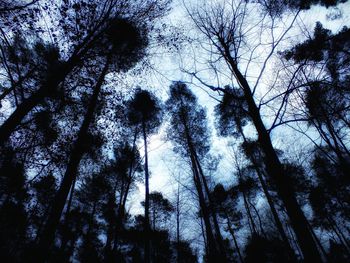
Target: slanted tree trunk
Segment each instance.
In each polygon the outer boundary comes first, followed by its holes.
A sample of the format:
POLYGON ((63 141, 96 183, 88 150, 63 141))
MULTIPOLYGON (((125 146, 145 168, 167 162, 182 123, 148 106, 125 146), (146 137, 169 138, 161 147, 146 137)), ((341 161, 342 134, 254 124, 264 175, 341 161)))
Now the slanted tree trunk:
POLYGON ((111 5, 106 11, 105 16, 101 17, 101 21, 96 24, 95 28, 91 32, 80 44, 76 46, 75 50, 70 58, 65 62, 51 69, 51 71, 47 73, 48 77, 36 92, 35 92, 29 97, 23 100, 23 101, 15 110, 5 122, 1 125, 0 130, 0 145, 4 144, 8 140, 10 136, 21 123, 22 121, 33 108, 40 104, 43 100, 51 95, 51 94, 56 92, 59 86, 72 71, 80 64, 82 59, 89 49, 91 49, 96 39, 100 36, 102 31, 95 35, 94 34, 99 28, 105 20, 111 10, 111 5))
POLYGON ((267 238, 267 236, 264 230, 261 218, 259 213, 257 209, 253 203, 252 204, 251 200, 248 199, 248 203, 253 209, 258 219, 260 230, 262 235, 266 238, 267 238))
POLYGON ((276 186, 279 196, 283 202, 291 222, 292 227, 296 234, 297 239, 303 254, 305 262, 315 263, 316 262, 322 262, 322 259, 318 249, 316 243, 308 226, 308 222, 296 199, 295 195, 288 182, 287 176, 272 144, 270 136, 263 122, 258 108, 254 100, 253 94, 247 81, 239 70, 231 55, 228 47, 223 43, 224 50, 223 52, 226 60, 229 65, 234 76, 244 93, 244 96, 248 106, 248 111, 258 134, 258 139, 264 154, 265 163, 267 172, 271 177, 276 186))
POLYGON ((231 235, 234 242, 235 247, 239 257, 241 263, 244 263, 243 257, 242 257, 239 246, 237 240, 235 236, 234 230, 233 230, 231 221, 226 211, 224 211, 225 216, 227 221, 227 225, 229 232, 231 235))
MULTIPOLYGON (((132 175, 134 171, 133 168, 135 160, 133 158, 130 162, 128 177, 128 179, 124 193, 121 197, 120 202, 118 208, 117 216, 115 221, 114 232, 113 252, 113 256, 117 258, 118 250, 118 239, 119 233, 123 230, 124 226, 125 209, 127 200, 132 181, 132 175)), ((138 132, 136 128, 134 135, 132 151, 134 153, 136 146, 136 141, 138 132)))
POLYGON ((116 220, 117 222, 116 208, 115 191, 113 191, 110 196, 108 201, 107 208, 107 212, 109 216, 108 221, 108 225, 106 239, 106 243, 104 249, 104 261, 107 262, 112 262, 112 245, 114 234, 116 230, 116 220))
MULTIPOLYGON (((64 218, 64 223, 63 221, 64 228, 66 228, 69 220, 70 214, 70 210, 73 198, 75 185, 76 179, 73 182, 72 186, 71 186, 69 198, 68 202, 67 207, 64 218)), ((67 230, 65 231, 64 231, 62 235, 60 249, 62 253, 64 252, 69 241, 69 238, 67 234, 67 230)))
POLYGON ((214 261, 218 259, 219 252, 217 248, 214 236, 212 226, 210 221, 210 217, 205 200, 203 193, 202 187, 198 179, 198 175, 196 175, 197 172, 193 170, 194 174, 194 177, 193 177, 198 196, 199 200, 200 210, 204 223, 206 240, 207 242, 207 252, 208 262, 216 262, 214 261))
POLYGON ((57 67, 56 72, 52 72, 52 76, 47 79, 41 86, 38 90, 29 97, 23 100, 23 101, 0 127, 0 145, 6 142, 12 133, 20 124, 24 118, 34 107, 38 105, 46 98, 51 94, 56 92, 59 85, 63 82, 66 77, 73 69, 77 65, 78 61, 77 59, 73 58, 68 61, 62 65, 57 67))
POLYGON ((110 62, 110 56, 109 56, 94 89, 93 94, 86 113, 76 141, 71 152, 69 162, 64 176, 59 189, 56 194, 47 221, 45 228, 41 235, 38 246, 42 253, 41 257, 36 262, 45 262, 49 253, 50 248, 53 242, 58 225, 71 187, 77 176, 79 165, 84 152, 84 145, 88 132, 89 127, 93 120, 95 108, 96 108, 98 99, 106 73, 107 73, 110 62))
MULTIPOLYGON (((294 251, 291 246, 288 238, 278 214, 271 196, 269 192, 268 188, 263 175, 259 167, 258 163, 253 155, 249 155, 248 157, 252 164, 256 172, 265 196, 269 205, 271 211, 278 231, 290 256, 293 261, 296 261, 296 256, 294 251)), ((238 130, 242 137, 244 142, 246 143, 248 142, 246 137, 241 126, 239 124, 239 120, 235 119, 235 121, 237 124, 238 130)))
POLYGON ((337 225, 337 224, 334 219, 330 216, 327 216, 327 220, 331 228, 338 238, 340 242, 344 248, 347 254, 350 256, 349 244, 346 238, 342 233, 342 232, 337 225))
MULTIPOLYGON (((247 215, 248 219, 248 223, 251 233, 251 235, 256 234, 257 234, 256 226, 253 218, 252 213, 251 213, 249 204, 248 199, 244 190, 242 191, 241 192, 243 197, 244 205, 247 215)), ((237 169, 239 177, 240 178, 242 178, 242 175, 240 167, 237 164, 237 169)))
POLYGON ((186 124, 184 122, 186 133, 186 137, 189 149, 190 160, 191 160, 193 176, 195 184, 199 199, 201 211, 203 216, 204 225, 205 225, 207 241, 209 253, 208 256, 208 262, 217 262, 218 260, 221 262, 226 262, 226 256, 218 240, 219 236, 214 234, 215 232, 212 227, 210 219, 211 213, 209 205, 207 205, 206 199, 204 193, 206 192, 203 188, 202 184, 203 184, 200 172, 196 158, 195 153, 189 133, 188 129, 186 124))
POLYGON ((256 226, 250 210, 249 204, 247 200, 246 194, 243 192, 242 192, 244 204, 247 214, 248 218, 248 221, 250 228, 252 236, 253 234, 257 234, 256 226))
MULTIPOLYGON (((199 160, 198 156, 195 150, 193 149, 194 153, 195 160, 198 167, 199 175, 200 173, 201 177, 204 187, 205 192, 208 198, 208 208, 211 216, 213 220, 215 230, 215 234, 216 240, 217 240, 221 255, 225 255, 226 253, 223 243, 223 240, 220 229, 217 219, 217 215, 212 205, 212 199, 210 195, 210 191, 200 163, 199 160)), ((191 142, 191 148, 194 148, 193 147, 191 142)))
POLYGON ((181 96, 180 98, 181 108, 180 113, 180 117, 184 130, 186 141, 188 154, 190 158, 195 186, 198 194, 201 209, 206 230, 208 249, 209 250, 208 261, 211 262, 218 261, 223 262, 227 262, 227 257, 222 238, 215 211, 212 207, 209 188, 206 181, 199 159, 190 134, 190 130, 188 126, 186 115, 183 108, 183 102, 181 96), (214 225, 214 229, 213 229, 210 218, 212 218, 214 225))

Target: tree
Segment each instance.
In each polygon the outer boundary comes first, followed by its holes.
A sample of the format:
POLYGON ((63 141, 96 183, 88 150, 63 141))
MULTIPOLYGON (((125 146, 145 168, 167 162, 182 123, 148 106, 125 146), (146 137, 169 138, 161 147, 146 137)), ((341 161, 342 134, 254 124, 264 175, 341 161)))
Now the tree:
POLYGON ((108 37, 110 41, 110 44, 108 52, 103 68, 94 88, 90 102, 82 124, 78 133, 77 139, 70 154, 70 159, 63 179, 52 206, 46 225, 38 246, 46 252, 53 239, 54 235, 71 187, 76 178, 80 161, 84 153, 84 145, 88 138, 88 130, 94 119, 94 113, 98 103, 98 98, 103 85, 105 76, 108 72, 109 68, 113 63, 113 59, 116 59, 117 68, 120 70, 125 70, 139 60, 139 56, 133 57, 131 52, 144 46, 144 40, 138 33, 137 28, 128 22, 123 22, 117 19, 115 26, 124 28, 119 31, 118 30, 112 31, 108 37), (125 61, 132 64, 127 65, 119 64, 119 59, 127 58, 125 61), (130 29, 128 34, 123 34, 121 38, 117 36, 124 32, 125 27, 130 29))
MULTIPOLYGON (((174 208, 173 207, 169 200, 163 197, 162 193, 160 192, 152 191, 149 196, 150 206, 151 224, 153 228, 153 232, 157 230, 157 227, 159 230, 162 223, 164 224, 167 220, 168 220, 170 215, 174 208)), ((144 205, 144 202, 142 202, 142 205, 144 205)))
POLYGON ((241 221, 242 217, 242 214, 237 208, 234 204, 237 204, 237 189, 233 187, 227 190, 226 190, 222 184, 217 184, 211 194, 212 194, 214 203, 215 210, 217 211, 218 215, 224 218, 227 222, 227 229, 232 237, 237 254, 240 262, 244 262, 239 245, 236 234, 236 230, 242 227, 241 221))
POLYGON ((115 255, 117 255, 118 242, 120 233, 123 231, 126 217, 126 202, 133 186, 136 181, 140 180, 136 174, 142 172, 141 159, 138 151, 136 147, 136 137, 134 137, 133 145, 132 147, 127 143, 120 145, 114 151, 115 159, 104 171, 104 173, 112 177, 113 190, 110 194, 106 207, 105 216, 108 225, 107 234, 107 238, 105 248, 105 261, 112 260, 112 249, 115 255))
MULTIPOLYGON (((260 106, 256 101, 254 95, 259 86, 261 78, 265 72, 266 66, 278 46, 292 27, 294 22, 298 15, 298 11, 294 16, 291 23, 287 26, 283 34, 277 39, 273 38, 268 47, 270 48, 266 55, 255 84, 250 81, 242 69, 243 65, 241 57, 246 50, 252 50, 247 59, 254 57, 255 50, 259 48, 260 42, 250 48, 242 43, 248 43, 247 34, 247 30, 255 30, 254 25, 247 28, 244 27, 247 21, 249 4, 240 1, 230 3, 226 2, 221 5, 216 6, 212 5, 190 13, 192 19, 198 29, 214 48, 216 57, 223 60, 242 92, 246 107, 247 112, 258 135, 258 141, 264 156, 264 163, 268 174, 272 179, 275 185, 279 196, 283 202, 302 251, 305 261, 310 262, 321 262, 322 260, 317 246, 306 218, 301 208, 296 199, 295 194, 288 185, 287 175, 272 143, 270 131, 273 128, 267 129, 262 118, 260 106)), ((277 21, 278 17, 270 13, 268 16, 264 16, 261 22, 272 25, 277 21)), ((260 24, 262 30, 270 31, 273 27, 265 27, 264 24, 260 24)), ((223 88, 217 88, 207 85, 216 91, 225 92, 223 88)), ((261 34, 260 28, 256 33, 261 34)), ((280 117, 278 113, 275 120, 280 117)), ((271 31, 272 38, 275 34, 271 31)), ((284 108, 282 103, 281 110, 284 108)))
POLYGON ((51 174, 40 178, 36 181, 32 182, 32 187, 35 191, 36 201, 34 206, 31 210, 33 214, 32 214, 30 218, 32 225, 36 225, 37 231, 36 236, 39 236, 43 226, 46 217, 50 207, 50 203, 51 203, 56 193, 56 189, 57 185, 56 178, 51 174))
POLYGON ((149 209, 150 205, 149 188, 149 174, 148 161, 147 138, 148 136, 156 132, 160 125, 162 120, 162 109, 160 103, 156 97, 151 93, 147 90, 137 89, 133 98, 127 103, 128 113, 129 122, 131 126, 138 127, 138 129, 142 131, 143 140, 144 144, 144 151, 145 161, 144 165, 145 177, 145 224, 144 228, 145 232, 145 262, 150 262, 150 230, 149 209))
POLYGON ((305 115, 308 125, 314 128, 321 138, 318 142, 316 138, 312 141, 315 146, 314 155, 311 166, 318 184, 310 190, 309 200, 315 214, 314 223, 334 233, 338 238, 341 245, 345 247, 345 253, 349 253, 347 248, 346 240, 342 234, 337 222, 338 217, 348 216, 347 210, 348 200, 345 193, 348 186, 349 156, 348 142, 349 120, 348 112, 349 104, 349 72, 348 68, 349 64, 349 29, 345 27, 335 34, 325 28, 318 21, 314 29, 313 35, 301 43, 282 53, 283 57, 288 61, 292 61, 302 67, 304 72, 318 72, 319 76, 299 74, 298 84, 303 87, 299 92, 299 99, 306 109, 300 113, 305 115))
POLYGON ((27 233, 28 216, 25 207, 25 202, 29 196, 25 184, 25 176, 23 166, 20 162, 16 161, 16 156, 11 148, 7 148, 5 152, 1 152, 2 161, 0 164, 0 180, 1 184, 0 197, 1 202, 0 205, 0 252, 4 261, 21 261, 21 254, 16 251, 18 250, 22 252, 27 240, 27 233))
MULTIPOLYGON (((350 30, 345 27, 336 34, 332 34, 330 30, 323 28, 322 24, 318 22, 315 27, 313 36, 301 43, 283 53, 284 58, 288 60, 292 60, 302 66, 304 70, 310 72, 319 65, 325 67, 319 71, 322 72, 322 77, 304 77, 299 80, 305 87, 300 93, 301 100, 305 107, 305 113, 308 123, 316 128, 322 139, 320 146, 326 145, 333 153, 339 166, 345 175, 350 167, 349 161, 350 155, 348 144, 349 139, 347 135, 350 127, 349 122, 348 110, 349 106, 349 91, 348 87, 349 81, 349 54, 350 44, 348 40, 350 30), (313 68, 308 67, 307 63, 315 63, 313 68)), ((328 152, 324 154, 332 159, 328 152)))
POLYGON ((199 199, 200 213, 204 220, 206 236, 208 244, 208 261, 211 262, 218 259, 226 261, 226 254, 215 211, 213 211, 209 188, 206 177, 204 175, 201 162, 209 149, 209 143, 206 119, 205 110, 198 105, 194 95, 184 83, 176 82, 170 86, 170 97, 166 103, 167 110, 170 116, 170 125, 168 129, 168 138, 175 143, 175 151, 177 151, 183 156, 189 159, 193 175, 193 178, 199 199))
POLYGON ((109 194, 113 191, 112 186, 106 177, 102 174, 98 174, 87 177, 83 182, 77 194, 77 198, 86 212, 85 222, 85 226, 83 227, 82 240, 83 244, 81 246, 79 250, 79 257, 81 262, 102 262, 102 242, 98 239, 101 232, 101 224, 98 219, 101 214, 103 210, 104 205, 108 202, 108 198, 109 194))

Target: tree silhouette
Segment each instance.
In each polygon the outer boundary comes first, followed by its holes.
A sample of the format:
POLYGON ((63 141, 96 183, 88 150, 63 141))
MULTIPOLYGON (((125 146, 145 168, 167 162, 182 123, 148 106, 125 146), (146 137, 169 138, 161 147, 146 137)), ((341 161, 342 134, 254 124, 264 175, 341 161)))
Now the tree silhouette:
POLYGON ((205 110, 198 105, 194 95, 184 83, 176 82, 170 88, 170 98, 166 101, 167 110, 170 115, 170 125, 168 129, 168 138, 173 141, 175 145, 175 150, 185 157, 189 159, 193 175, 194 182, 198 195, 201 215, 204 221, 206 236, 208 243, 208 261, 211 262, 219 257, 221 260, 226 261, 225 249, 217 220, 216 214, 212 207, 210 193, 206 177, 204 175, 201 160, 207 153, 209 149, 209 138, 207 127, 205 110))
MULTIPOLYGON (((124 0, 104 1, 105 5, 98 5, 99 1, 86 3, 86 1, 76 0, 71 3, 65 1, 57 8, 61 11, 59 15, 59 23, 63 23, 61 29, 67 42, 71 44, 74 49, 67 54, 67 59, 57 59, 51 69, 44 73, 45 77, 41 82, 38 89, 25 99, 6 120, 0 128, 0 143, 3 144, 31 110, 56 91, 69 75, 79 68, 83 63, 85 57, 106 56, 105 52, 101 52, 100 46, 107 44, 108 48, 104 51, 110 52, 111 45, 117 58, 114 62, 119 71, 128 69, 144 55, 142 48, 143 44, 147 42, 143 35, 141 42, 141 35, 139 31, 128 22, 123 18, 119 18, 117 14, 122 13, 128 13, 138 19, 143 19, 142 24, 148 26, 156 18, 160 17, 164 11, 167 1, 149 1, 143 5, 143 9, 136 10, 124 3, 124 0), (114 34, 121 34, 123 39, 114 38, 114 34), (114 29, 120 27, 125 28, 126 24, 130 25, 125 29, 114 29), (121 46, 124 51, 118 50, 121 46), (128 46, 124 45, 128 42, 128 46)), ((147 27, 141 31, 147 35, 147 27)))
MULTIPOLYGON (((151 222, 150 226, 151 224, 154 232, 155 231, 160 228, 162 221, 163 223, 169 219, 170 214, 173 210, 173 207, 169 200, 163 197, 162 193, 154 191, 149 194, 150 208, 151 222)), ((145 205, 144 201, 141 205, 145 205)))
MULTIPOLYGON (((108 53, 99 77, 96 82, 90 102, 82 124, 78 133, 78 136, 70 156, 70 159, 63 179, 50 212, 42 237, 40 240, 39 247, 44 249, 48 247, 52 241, 60 218, 71 187, 76 178, 80 161, 84 153, 84 148, 83 146, 87 139, 89 127, 94 119, 94 112, 97 106, 99 94, 103 85, 105 76, 108 72, 110 65, 113 64, 113 59, 116 59, 117 63, 119 58, 125 55, 119 55, 126 51, 125 57, 130 56, 127 61, 132 65, 139 60, 139 56, 133 58, 129 48, 129 43, 132 49, 142 47, 144 42, 144 38, 141 38, 135 26, 127 22, 128 28, 133 29, 132 33, 125 34, 118 37, 112 34, 108 35, 111 44, 107 51, 108 53)), ((119 71, 120 70, 126 70, 129 65, 118 65, 119 71)), ((126 26, 124 23, 118 22, 115 26, 126 26)), ((118 31, 118 30, 112 33, 122 34, 124 30, 118 31)))
MULTIPOLYGON (((292 21, 278 40, 274 39, 270 45, 270 50, 266 57, 258 78, 255 84, 250 84, 244 72, 240 67, 242 61, 240 55, 243 49, 239 43, 248 43, 244 31, 242 31, 242 25, 247 17, 248 13, 244 11, 248 4, 238 3, 232 8, 228 8, 228 13, 224 12, 226 2, 221 5, 213 6, 209 9, 195 10, 190 14, 196 26, 211 44, 216 51, 218 56, 223 59, 227 66, 230 73, 234 78, 242 92, 249 116, 258 136, 258 141, 263 153, 266 170, 276 186, 279 196, 283 202, 302 251, 306 261, 314 262, 318 262, 322 261, 320 254, 306 218, 301 208, 296 199, 295 194, 289 187, 286 180, 287 176, 284 170, 281 162, 272 143, 269 131, 266 127, 263 120, 259 106, 255 100, 254 93, 259 86, 259 82, 265 70, 266 65, 276 48, 283 38, 292 27, 298 13, 296 13, 292 21), (236 16, 237 13, 242 13, 244 16, 236 16)), ((217 88, 210 86, 215 91, 226 92, 221 88, 217 88)), ((277 16, 270 16, 271 24, 277 16)), ((253 53, 256 48, 251 48, 253 53)), ((280 116, 276 115, 276 119, 280 116)), ((255 54, 251 53, 252 57, 255 54)))
POLYGON ((135 148, 135 140, 132 148, 129 144, 122 145, 115 149, 115 161, 110 164, 104 172, 105 173, 112 177, 113 192, 111 191, 105 210, 105 217, 108 225, 107 230, 107 238, 105 248, 105 261, 111 260, 111 254, 113 249, 114 255, 118 254, 117 247, 120 233, 123 231, 126 217, 126 204, 128 196, 135 182, 140 179, 134 174, 142 171, 141 162, 138 150, 135 148))
POLYGON ((237 203, 237 192, 236 188, 231 188, 226 190, 222 184, 217 184, 212 192, 214 204, 215 209, 219 215, 224 218, 227 222, 227 228, 234 242, 234 245, 240 262, 244 262, 240 247, 237 238, 236 234, 236 230, 242 227, 241 221, 242 217, 242 214, 237 208, 234 204, 237 203))
POLYGON ((28 222, 28 216, 25 207, 25 202, 29 196, 25 184, 25 178, 23 166, 24 165, 15 160, 16 156, 10 147, 1 152, 2 158, 0 169, 1 191, 0 224, 1 237, 0 240, 1 255, 3 256, 4 261, 10 262, 11 260, 20 261, 21 259, 21 254, 17 252, 17 248, 20 252, 24 247, 26 243, 26 230, 28 222))
POLYGON ((137 89, 133 98, 127 103, 128 113, 128 117, 130 125, 136 127, 142 131, 143 140, 144 144, 144 148, 145 164, 144 162, 145 180, 145 224, 144 228, 145 230, 145 262, 150 262, 150 230, 149 209, 150 205, 149 188, 149 177, 148 158, 147 137, 152 134, 156 132, 160 125, 162 120, 162 111, 160 103, 156 97, 151 93, 147 90, 137 89))

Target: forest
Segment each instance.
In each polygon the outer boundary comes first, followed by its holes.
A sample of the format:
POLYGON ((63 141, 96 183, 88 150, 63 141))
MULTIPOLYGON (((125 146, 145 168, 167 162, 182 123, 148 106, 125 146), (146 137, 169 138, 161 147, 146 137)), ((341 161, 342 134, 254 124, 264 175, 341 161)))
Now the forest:
POLYGON ((111 262, 242 263, 350 263, 350 3, 346 0, 34 0, 0 0, 0 261, 6 263, 28 262, 43 263, 81 262, 86 263, 111 262))

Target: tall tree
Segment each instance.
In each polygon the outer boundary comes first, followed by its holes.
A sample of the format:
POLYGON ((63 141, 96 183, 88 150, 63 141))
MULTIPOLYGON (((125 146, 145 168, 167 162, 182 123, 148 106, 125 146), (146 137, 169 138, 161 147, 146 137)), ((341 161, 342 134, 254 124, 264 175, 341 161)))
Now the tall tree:
POLYGON ((350 31, 346 26, 336 34, 332 34, 330 30, 323 28, 322 24, 318 22, 314 29, 313 36, 289 50, 282 53, 285 59, 293 61, 303 67, 303 70, 311 73, 317 69, 322 77, 304 75, 298 81, 306 87, 300 91, 301 102, 306 106, 304 113, 309 124, 316 128, 322 139, 321 146, 327 146, 329 150, 327 154, 322 148, 319 149, 332 160, 328 153, 333 152, 336 162, 343 171, 345 175, 349 169, 349 165, 350 151, 348 145, 349 139, 348 132, 350 128, 350 122, 348 112, 350 103, 349 96, 349 58, 350 43, 349 39, 350 31), (308 66, 309 63, 313 63, 312 67, 308 66), (319 67, 322 67, 319 71, 319 67))
MULTIPOLYGON (((257 89, 259 89, 261 79, 265 72, 266 66, 279 45, 293 25, 299 13, 295 13, 290 23, 282 34, 277 39, 272 31, 275 23, 279 17, 271 13, 260 20, 259 29, 253 24, 249 27, 244 27, 248 21, 250 4, 242 1, 236 1, 231 3, 225 2, 220 5, 209 5, 191 13, 190 14, 196 26, 213 47, 218 58, 223 60, 242 92, 246 105, 247 112, 256 130, 258 137, 258 141, 264 155, 264 162, 268 175, 272 178, 277 190, 279 196, 283 202, 290 220, 291 224, 296 235, 305 261, 310 262, 322 262, 322 258, 307 220, 297 200, 293 191, 289 186, 286 173, 274 147, 272 141, 270 131, 265 125, 261 113, 261 108, 257 103, 255 97, 257 89), (269 42, 269 50, 266 55, 255 83, 249 80, 246 73, 242 69, 243 65, 242 58, 245 50, 250 50, 248 57, 248 61, 254 57, 254 53, 260 45, 261 41, 249 48, 247 36, 252 36, 246 32, 250 30, 260 35, 261 30, 272 33, 272 42, 269 42), (266 24, 273 25, 269 27, 265 27, 266 24)), ((276 118, 278 121, 285 102, 284 101, 276 118)), ((225 92, 225 90, 211 86, 212 90, 225 92)), ((250 64, 249 61, 247 71, 250 64)))
POLYGON ((259 144, 250 140, 247 137, 244 132, 244 127, 249 124, 250 120, 244 95, 241 89, 237 88, 231 88, 226 85, 225 91, 219 104, 215 108, 215 112, 217 116, 216 123, 216 127, 218 130, 220 135, 225 136, 230 136, 237 138, 241 137, 243 140, 241 147, 244 153, 249 160, 256 173, 263 191, 272 213, 276 226, 285 245, 288 250, 291 257, 295 259, 295 254, 291 246, 276 208, 272 197, 269 192, 268 185, 266 181, 266 170, 262 167, 263 157, 259 144))
POLYGON ((206 236, 208 244, 208 261, 211 262, 220 258, 224 263, 227 259, 222 237, 216 214, 212 206, 210 191, 207 180, 204 174, 201 162, 209 150, 209 138, 206 120, 205 110, 198 105, 196 97, 184 83, 176 82, 170 86, 170 98, 166 101, 167 110, 170 116, 170 125, 168 129, 168 137, 175 145, 175 149, 180 152, 183 156, 189 159, 193 175, 194 184, 196 188, 199 200, 200 212, 204 221, 206 236))
POLYGON ((119 146, 114 150, 115 160, 106 169, 104 173, 108 174, 113 177, 112 183, 113 187, 113 191, 110 194, 105 213, 106 220, 108 225, 106 245, 105 246, 105 260, 108 261, 113 259, 113 255, 117 254, 119 237, 124 228, 126 212, 126 203, 135 182, 141 180, 136 174, 142 171, 140 155, 136 147, 136 138, 135 136, 132 148, 128 143, 119 146))
POLYGON ((236 230, 239 230, 242 226, 241 219, 242 221, 242 214, 237 208, 234 204, 237 204, 237 188, 233 187, 227 190, 226 190, 222 184, 217 184, 214 188, 211 194, 212 194, 213 198, 214 206, 219 216, 223 217, 227 222, 227 228, 233 240, 236 252, 238 256, 240 262, 244 262, 239 243, 237 235, 236 230))
POLYGON ((114 21, 114 26, 109 32, 108 30, 107 38, 110 42, 106 53, 108 53, 99 77, 97 81, 83 121, 77 136, 77 138, 70 155, 70 159, 62 182, 54 201, 44 230, 40 239, 39 248, 46 252, 51 244, 71 187, 77 176, 79 164, 84 153, 84 145, 87 140, 89 128, 94 119, 94 113, 98 103, 98 98, 103 85, 105 76, 108 72, 108 70, 115 59, 116 68, 120 70, 126 70, 140 59, 139 55, 143 53, 138 50, 144 47, 145 39, 141 37, 136 27, 127 21, 118 19, 114 21), (124 58, 125 64, 119 64, 121 59, 122 63, 124 58), (132 53, 138 51, 136 56, 132 53))
POLYGON ((142 135, 144 144, 144 151, 145 161, 144 165, 145 179, 145 224, 144 228, 145 232, 145 262, 150 262, 150 229, 149 210, 150 206, 149 191, 149 178, 148 155, 148 150, 147 146, 148 142, 147 138, 153 133, 157 131, 161 123, 162 119, 162 109, 159 101, 153 94, 146 90, 137 89, 135 94, 133 98, 127 103, 129 122, 131 126, 138 127, 142 131, 142 135))

